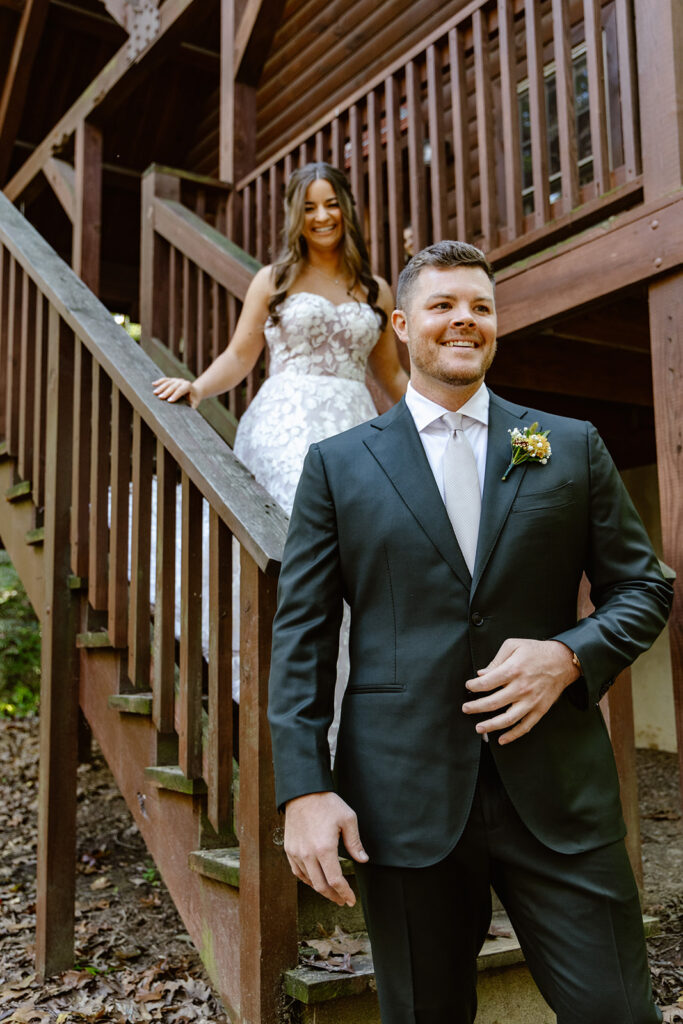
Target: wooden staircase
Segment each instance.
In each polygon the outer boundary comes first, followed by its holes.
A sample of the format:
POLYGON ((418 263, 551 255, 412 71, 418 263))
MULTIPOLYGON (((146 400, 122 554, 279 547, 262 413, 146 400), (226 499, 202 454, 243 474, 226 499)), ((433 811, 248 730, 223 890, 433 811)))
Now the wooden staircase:
MULTIPOLYGON (((137 345, 4 196, 0 194, 0 364, 9 370, 0 381, 0 535, 42 622, 41 758, 36 955, 38 971, 49 975, 71 966, 73 948, 76 773, 79 707, 87 720, 188 930, 232 1019, 242 1024, 379 1022, 371 958, 354 956, 354 973, 336 974, 297 965, 297 943, 339 925, 349 934, 364 930, 360 907, 338 909, 293 880, 282 849, 282 823, 274 807, 270 745, 265 711, 275 587, 287 525, 285 514, 215 435, 231 442, 237 417, 256 391, 264 368, 257 369, 243 392, 206 404, 202 414, 155 400, 150 383, 160 372, 149 351, 170 371, 199 373, 236 316, 256 263, 181 202, 181 179, 153 168, 143 181, 143 293, 157 298, 142 308, 143 347, 137 345), (232 551, 240 560, 240 651, 239 768, 233 756, 232 651, 232 551), (175 635, 176 494, 181 490, 181 637, 175 635), (202 595, 202 502, 210 507, 210 589, 202 595), (210 626, 208 669, 202 657, 201 605, 207 602, 210 626), (150 551, 156 549, 155 602, 150 622, 150 551), (152 488, 156 489, 156 522, 152 517, 152 488)), ((554 1019, 532 983, 515 937, 489 938, 480 959, 480 1024, 550 1024, 554 1019)))

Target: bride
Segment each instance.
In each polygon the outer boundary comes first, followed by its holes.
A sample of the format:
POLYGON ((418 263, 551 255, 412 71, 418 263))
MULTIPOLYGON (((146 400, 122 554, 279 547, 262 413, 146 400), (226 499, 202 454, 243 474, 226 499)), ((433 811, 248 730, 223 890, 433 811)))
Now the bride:
MULTIPOLYGON (((310 163, 292 173, 287 186, 282 248, 276 261, 258 271, 249 287, 235 332, 225 351, 194 381, 164 377, 154 381, 154 394, 172 403, 186 396, 194 408, 203 399, 233 389, 251 372, 267 343, 270 357, 269 376, 240 420, 233 451, 289 515, 308 446, 376 416, 374 403, 364 381, 367 366, 393 403, 404 394, 408 379, 398 360, 390 318, 394 303, 387 282, 372 275, 350 188, 344 174, 327 163, 310 163)), ((340 661, 346 657, 344 637, 340 661)))

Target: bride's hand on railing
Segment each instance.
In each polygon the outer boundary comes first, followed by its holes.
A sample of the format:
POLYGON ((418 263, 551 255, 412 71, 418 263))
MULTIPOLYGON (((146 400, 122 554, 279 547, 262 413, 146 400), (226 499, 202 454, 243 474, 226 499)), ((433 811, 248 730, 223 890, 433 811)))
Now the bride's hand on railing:
POLYGON ((197 408, 202 397, 198 394, 194 383, 183 378, 171 377, 162 377, 153 382, 154 394, 159 398, 174 403, 186 397, 192 408, 197 408))

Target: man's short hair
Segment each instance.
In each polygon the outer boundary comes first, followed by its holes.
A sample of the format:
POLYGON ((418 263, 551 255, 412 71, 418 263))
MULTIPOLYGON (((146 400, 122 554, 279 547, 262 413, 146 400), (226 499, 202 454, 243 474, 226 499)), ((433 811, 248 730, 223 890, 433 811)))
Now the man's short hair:
POLYGON ((416 279, 424 268, 431 267, 444 269, 461 266, 479 267, 484 270, 494 287, 495 281, 493 271, 484 253, 473 245, 463 242, 451 240, 445 240, 424 248, 411 258, 400 273, 397 288, 397 307, 404 310, 416 279))

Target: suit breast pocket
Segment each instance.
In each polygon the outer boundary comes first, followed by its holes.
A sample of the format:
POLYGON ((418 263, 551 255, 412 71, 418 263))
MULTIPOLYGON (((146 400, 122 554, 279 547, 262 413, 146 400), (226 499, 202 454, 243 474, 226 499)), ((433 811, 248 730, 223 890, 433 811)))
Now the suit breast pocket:
POLYGON ((522 512, 526 513, 537 510, 546 512, 552 509, 558 509, 573 504, 575 498, 573 481, 569 481, 553 489, 518 494, 511 508, 511 514, 522 512))

